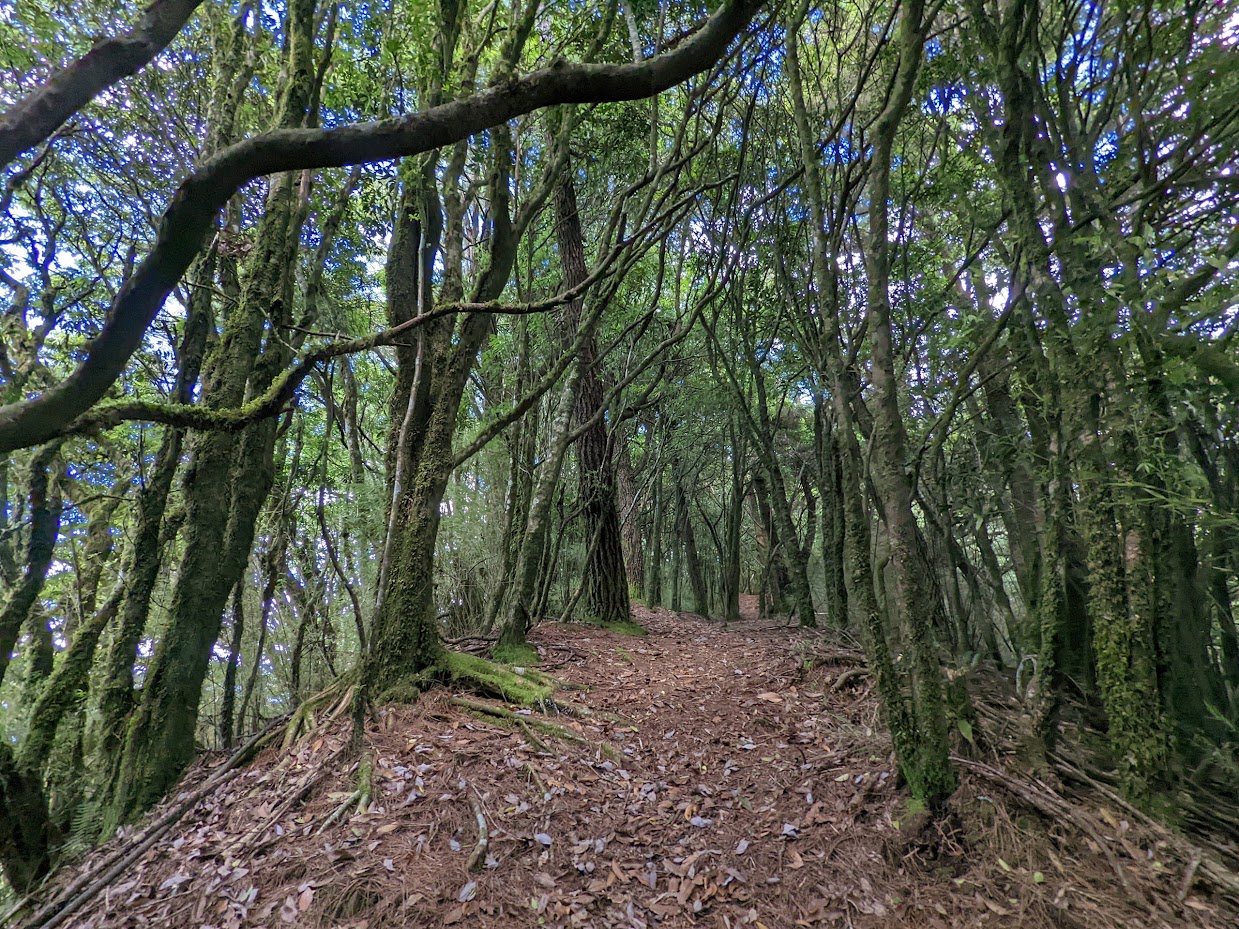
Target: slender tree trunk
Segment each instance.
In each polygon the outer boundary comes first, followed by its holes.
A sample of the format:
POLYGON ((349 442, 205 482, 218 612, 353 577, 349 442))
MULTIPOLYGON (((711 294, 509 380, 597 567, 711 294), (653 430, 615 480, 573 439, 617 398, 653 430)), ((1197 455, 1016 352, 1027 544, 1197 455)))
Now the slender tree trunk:
POLYGON ((635 595, 639 591, 645 577, 645 564, 641 533, 641 512, 639 492, 628 443, 621 442, 616 455, 616 469, 618 500, 622 510, 621 537, 625 567, 630 589, 635 595))
POLYGON ((684 476, 677 473, 676 488, 677 495, 676 508, 676 532, 683 551, 683 559, 694 601, 694 611, 700 615, 707 616, 709 612, 709 599, 704 575, 693 529, 689 499, 684 486, 684 476))
MULTIPOLYGON (((650 607, 662 606, 663 556, 663 525, 665 505, 663 474, 656 457, 655 462, 656 468, 652 484, 652 515, 647 543, 649 551, 647 565, 645 600, 650 607)), ((659 446, 664 442, 661 416, 656 422, 651 441, 659 446)))
POLYGON ((841 469, 838 442, 831 425, 830 415, 826 402, 820 396, 815 399, 814 412, 815 437, 818 465, 821 529, 820 534, 825 583, 827 614, 832 625, 840 629, 846 627, 848 620, 847 596, 845 578, 844 530, 841 469))
POLYGON ((559 398, 559 409, 551 426, 550 447, 541 464, 529 509, 525 530, 516 563, 515 577, 503 622, 500 644, 509 646, 523 643, 527 632, 534 620, 533 606, 551 521, 551 511, 570 437, 574 402, 582 365, 577 365, 575 373, 567 378, 559 398))
POLYGON ((243 593, 244 581, 236 585, 233 594, 232 624, 228 657, 225 670, 219 727, 219 740, 223 748, 230 749, 233 745, 236 731, 235 715, 237 676, 244 633, 244 601, 243 593))

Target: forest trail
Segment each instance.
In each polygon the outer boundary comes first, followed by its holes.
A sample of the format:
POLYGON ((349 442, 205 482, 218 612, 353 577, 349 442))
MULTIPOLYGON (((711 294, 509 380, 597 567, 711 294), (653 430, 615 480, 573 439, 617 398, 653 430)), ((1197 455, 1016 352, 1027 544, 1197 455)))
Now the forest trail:
MULTIPOLYGON (((506 728, 465 709, 441 688, 412 705, 385 708, 368 732, 375 795, 369 811, 355 816, 350 800, 358 765, 343 752, 350 728, 343 717, 324 725, 291 749, 271 748, 198 805, 133 865, 61 925, 98 928, 142 926, 484 927, 989 926, 1001 927, 1234 926, 1239 911, 1195 891, 1155 838, 1108 812, 1084 833, 1068 822, 1048 823, 985 785, 966 781, 957 800, 965 815, 909 839, 896 827, 904 809, 871 686, 856 652, 829 648, 800 630, 750 617, 725 629, 700 617, 638 608, 635 615, 651 632, 640 639, 580 625, 543 624, 531 634, 545 670, 567 683, 564 698, 596 715, 558 718, 574 741, 536 729, 506 728), (479 852, 479 814, 489 836, 479 852)), ((134 835, 92 852, 76 871, 55 878, 61 889, 79 875, 97 876, 134 835)), ((197 765, 181 789, 183 798, 218 758, 197 765)), ((172 796, 147 819, 154 822, 178 801, 172 796)))

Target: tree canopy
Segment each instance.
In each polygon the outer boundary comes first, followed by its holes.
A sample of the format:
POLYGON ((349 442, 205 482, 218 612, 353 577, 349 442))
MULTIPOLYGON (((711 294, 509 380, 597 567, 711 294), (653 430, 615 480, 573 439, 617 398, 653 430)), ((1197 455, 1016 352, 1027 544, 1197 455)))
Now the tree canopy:
POLYGON ((752 595, 763 617, 788 617, 822 641, 859 643, 910 807, 944 818, 998 681, 1020 771, 1051 782, 1066 755, 1081 752, 1120 798, 1189 832, 1230 822, 1239 705, 1239 16, 1228 4, 1054 0, 861 0, 833 3, 480 0, 80 3, 15 0, 0 15, 0 727, 0 867, 14 892, 32 891, 56 863, 141 816, 170 791, 201 749, 234 748, 280 719, 291 740, 327 705, 349 706, 361 756, 367 717, 440 684, 543 707, 555 688, 526 637, 542 621, 580 621, 640 635, 632 608, 666 608, 731 623, 752 595))

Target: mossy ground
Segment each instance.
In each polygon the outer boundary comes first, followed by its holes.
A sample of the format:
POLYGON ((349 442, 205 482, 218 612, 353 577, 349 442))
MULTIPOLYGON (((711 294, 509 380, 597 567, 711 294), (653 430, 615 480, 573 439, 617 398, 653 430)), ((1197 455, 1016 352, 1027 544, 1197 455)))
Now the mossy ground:
POLYGON ((520 674, 497 662, 467 654, 448 652, 442 660, 441 667, 449 683, 471 684, 481 690, 522 706, 535 706, 551 699, 554 691, 554 681, 546 675, 530 669, 525 669, 520 674))
POLYGON ((628 620, 617 622, 603 622, 596 619, 584 618, 580 621, 587 625, 595 626, 622 635, 634 637, 643 637, 649 634, 647 629, 634 621, 628 620))
POLYGON ((507 644, 499 643, 491 651, 491 655, 494 661, 513 666, 527 668, 535 666, 539 663, 539 657, 536 649, 527 644, 507 644))

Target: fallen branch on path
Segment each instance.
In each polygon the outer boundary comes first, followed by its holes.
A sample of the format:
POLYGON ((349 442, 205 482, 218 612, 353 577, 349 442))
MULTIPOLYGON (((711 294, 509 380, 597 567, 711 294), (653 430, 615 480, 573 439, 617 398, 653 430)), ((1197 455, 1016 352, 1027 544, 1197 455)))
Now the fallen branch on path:
POLYGON ((472 872, 480 872, 485 865, 489 844, 489 832, 486 819, 476 794, 470 798, 471 808, 474 814, 478 829, 479 837, 476 845, 467 862, 467 871, 472 872))
POLYGON ((1129 891, 1133 890, 1120 864, 1107 843, 1085 813, 1041 783, 1024 781, 987 764, 953 755, 950 760, 955 764, 977 774, 1032 806, 1053 820, 1070 822, 1080 827, 1094 842, 1107 860, 1123 888, 1129 891))

